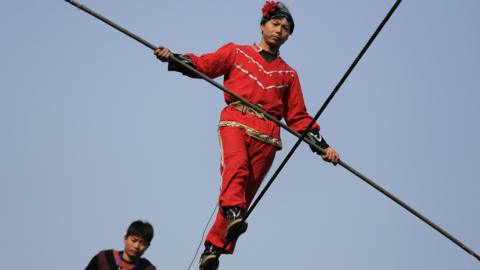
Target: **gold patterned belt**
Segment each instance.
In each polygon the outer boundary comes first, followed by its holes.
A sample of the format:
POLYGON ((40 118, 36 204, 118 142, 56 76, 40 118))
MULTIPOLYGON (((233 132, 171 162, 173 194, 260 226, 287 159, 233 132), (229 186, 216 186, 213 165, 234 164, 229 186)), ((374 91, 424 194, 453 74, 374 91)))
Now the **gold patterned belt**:
MULTIPOLYGON (((243 113, 244 114, 251 114, 258 118, 263 120, 267 120, 267 119, 263 113, 258 112, 250 107, 243 104, 239 101, 235 101, 231 103, 230 102, 229 106, 243 113)), ((258 105, 256 105, 260 107, 262 106, 258 105)))
POLYGON ((246 133, 248 135, 261 141, 275 146, 279 148, 280 149, 282 149, 282 143, 280 139, 274 138, 265 134, 262 133, 248 126, 238 122, 234 121, 220 121, 219 123, 219 127, 237 127, 243 129, 246 133))

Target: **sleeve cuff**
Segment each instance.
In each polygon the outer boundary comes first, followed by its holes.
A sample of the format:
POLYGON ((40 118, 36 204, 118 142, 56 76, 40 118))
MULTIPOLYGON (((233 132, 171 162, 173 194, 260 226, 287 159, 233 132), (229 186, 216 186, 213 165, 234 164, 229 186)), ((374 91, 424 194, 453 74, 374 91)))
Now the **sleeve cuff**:
MULTIPOLYGON (((198 78, 198 76, 190 71, 178 65, 177 65, 173 62, 169 62, 168 65, 168 71, 173 71, 182 73, 184 75, 194 78, 198 78)), ((192 59, 188 56, 181 54, 173 54, 174 56, 175 57, 185 64, 186 64, 194 68, 196 68, 194 64, 193 63, 192 59)))

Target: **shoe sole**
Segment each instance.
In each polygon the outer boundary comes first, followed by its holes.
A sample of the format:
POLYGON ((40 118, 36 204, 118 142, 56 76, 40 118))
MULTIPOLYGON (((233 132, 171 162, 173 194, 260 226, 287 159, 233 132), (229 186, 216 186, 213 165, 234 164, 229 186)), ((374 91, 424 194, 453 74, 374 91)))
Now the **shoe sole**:
POLYGON ((199 270, 217 270, 219 265, 219 261, 217 257, 213 254, 209 255, 208 255, 201 259, 199 270))
POLYGON ((228 225, 226 234, 225 235, 225 239, 229 241, 232 241, 236 239, 242 234, 246 232, 248 228, 248 223, 245 222, 245 223, 240 219, 239 219, 232 222, 228 225))

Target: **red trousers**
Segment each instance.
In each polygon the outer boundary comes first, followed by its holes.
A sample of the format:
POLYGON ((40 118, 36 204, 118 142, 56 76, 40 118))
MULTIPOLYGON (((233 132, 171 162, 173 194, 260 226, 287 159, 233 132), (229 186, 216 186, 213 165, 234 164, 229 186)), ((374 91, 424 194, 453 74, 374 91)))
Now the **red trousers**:
MULTIPOLYGON (((270 144, 258 140, 246 134, 245 131, 237 127, 220 127, 219 132, 220 146, 222 150, 221 168, 222 182, 219 200, 219 207, 234 206, 239 206, 245 213, 250 205, 263 179, 272 165, 275 155, 278 148, 270 144)), ((225 240, 224 238, 227 226, 227 221, 224 215, 219 210, 216 219, 209 232, 205 241, 219 247, 223 247, 225 240)), ((230 243, 225 250, 228 253, 233 253, 235 243, 230 243)))

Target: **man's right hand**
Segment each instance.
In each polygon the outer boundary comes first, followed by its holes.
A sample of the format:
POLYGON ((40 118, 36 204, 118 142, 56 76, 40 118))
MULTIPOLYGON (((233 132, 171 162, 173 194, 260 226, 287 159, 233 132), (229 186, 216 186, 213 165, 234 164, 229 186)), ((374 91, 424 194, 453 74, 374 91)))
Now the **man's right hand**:
POLYGON ((161 46, 160 46, 154 51, 154 55, 161 61, 164 62, 168 62, 170 57, 172 56, 172 52, 168 48, 161 46))

